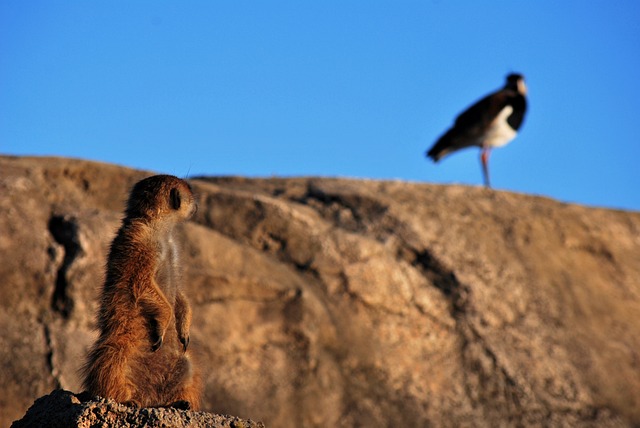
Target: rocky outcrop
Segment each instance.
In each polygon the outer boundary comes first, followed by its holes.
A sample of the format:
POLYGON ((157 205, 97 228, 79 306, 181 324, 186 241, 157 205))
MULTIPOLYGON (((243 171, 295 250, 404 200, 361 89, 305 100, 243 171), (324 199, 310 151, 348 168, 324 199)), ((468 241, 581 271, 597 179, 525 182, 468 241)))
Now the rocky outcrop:
POLYGON ((263 424, 235 417, 218 415, 202 412, 194 412, 169 408, 136 408, 120 404, 111 400, 100 399, 82 400, 82 397, 67 391, 59 389, 37 400, 22 419, 13 423, 10 428, 32 428, 36 427, 59 428, 80 427, 85 428, 102 427, 119 428, 154 427, 191 428, 264 428, 263 424))
MULTIPOLYGON (((544 198, 469 187, 361 180, 313 178, 269 179, 213 178, 191 180, 199 200, 198 214, 182 229, 186 287, 194 309, 192 341, 205 375, 205 410, 264 422, 266 426, 498 426, 503 425, 635 426, 640 420, 640 214, 570 205, 544 198)), ((78 373, 85 350, 95 337, 93 318, 108 245, 116 230, 130 185, 150 173, 80 160, 0 157, 0 304, 1 426, 21 417, 34 400, 58 387, 80 393, 78 373)))

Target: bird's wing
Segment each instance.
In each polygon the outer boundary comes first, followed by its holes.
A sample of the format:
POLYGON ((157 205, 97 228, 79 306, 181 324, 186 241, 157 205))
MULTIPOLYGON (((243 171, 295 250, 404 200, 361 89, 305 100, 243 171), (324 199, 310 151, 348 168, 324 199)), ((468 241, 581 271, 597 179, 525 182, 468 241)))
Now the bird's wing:
POLYGON ((508 104, 509 98, 517 94, 510 90, 504 89, 488 95, 478 101, 456 117, 454 127, 461 129, 459 130, 473 128, 490 121, 497 116, 502 109, 508 104))

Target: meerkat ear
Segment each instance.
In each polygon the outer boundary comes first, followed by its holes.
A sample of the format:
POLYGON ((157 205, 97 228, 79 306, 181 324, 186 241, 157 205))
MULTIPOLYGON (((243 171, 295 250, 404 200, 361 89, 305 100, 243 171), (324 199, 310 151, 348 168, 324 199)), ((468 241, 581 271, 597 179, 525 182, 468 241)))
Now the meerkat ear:
POLYGON ((180 194, 177 188, 172 188, 170 192, 170 202, 173 209, 177 210, 179 209, 181 205, 181 201, 180 194))

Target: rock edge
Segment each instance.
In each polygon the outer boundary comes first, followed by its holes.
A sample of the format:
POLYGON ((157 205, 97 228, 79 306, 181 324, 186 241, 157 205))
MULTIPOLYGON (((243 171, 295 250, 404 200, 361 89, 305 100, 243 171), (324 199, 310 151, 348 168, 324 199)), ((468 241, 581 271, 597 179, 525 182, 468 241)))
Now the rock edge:
POLYGON ((82 395, 60 389, 56 389, 49 394, 37 399, 22 419, 13 422, 10 428, 45 427, 55 428, 72 427, 80 427, 85 428, 109 426, 119 428, 144 426, 149 427, 173 427, 246 428, 264 428, 264 424, 231 416, 166 408, 137 408, 121 404, 109 399, 97 397, 84 401, 82 395))

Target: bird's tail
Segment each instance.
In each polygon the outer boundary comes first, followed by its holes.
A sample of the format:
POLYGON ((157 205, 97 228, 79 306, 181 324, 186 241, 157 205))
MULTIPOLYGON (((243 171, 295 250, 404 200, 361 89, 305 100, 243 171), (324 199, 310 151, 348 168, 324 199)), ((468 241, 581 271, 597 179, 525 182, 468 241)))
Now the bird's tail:
POLYGON ((436 143, 426 152, 426 156, 430 158, 435 162, 437 162, 449 153, 451 152, 453 137, 450 131, 440 137, 436 143))

